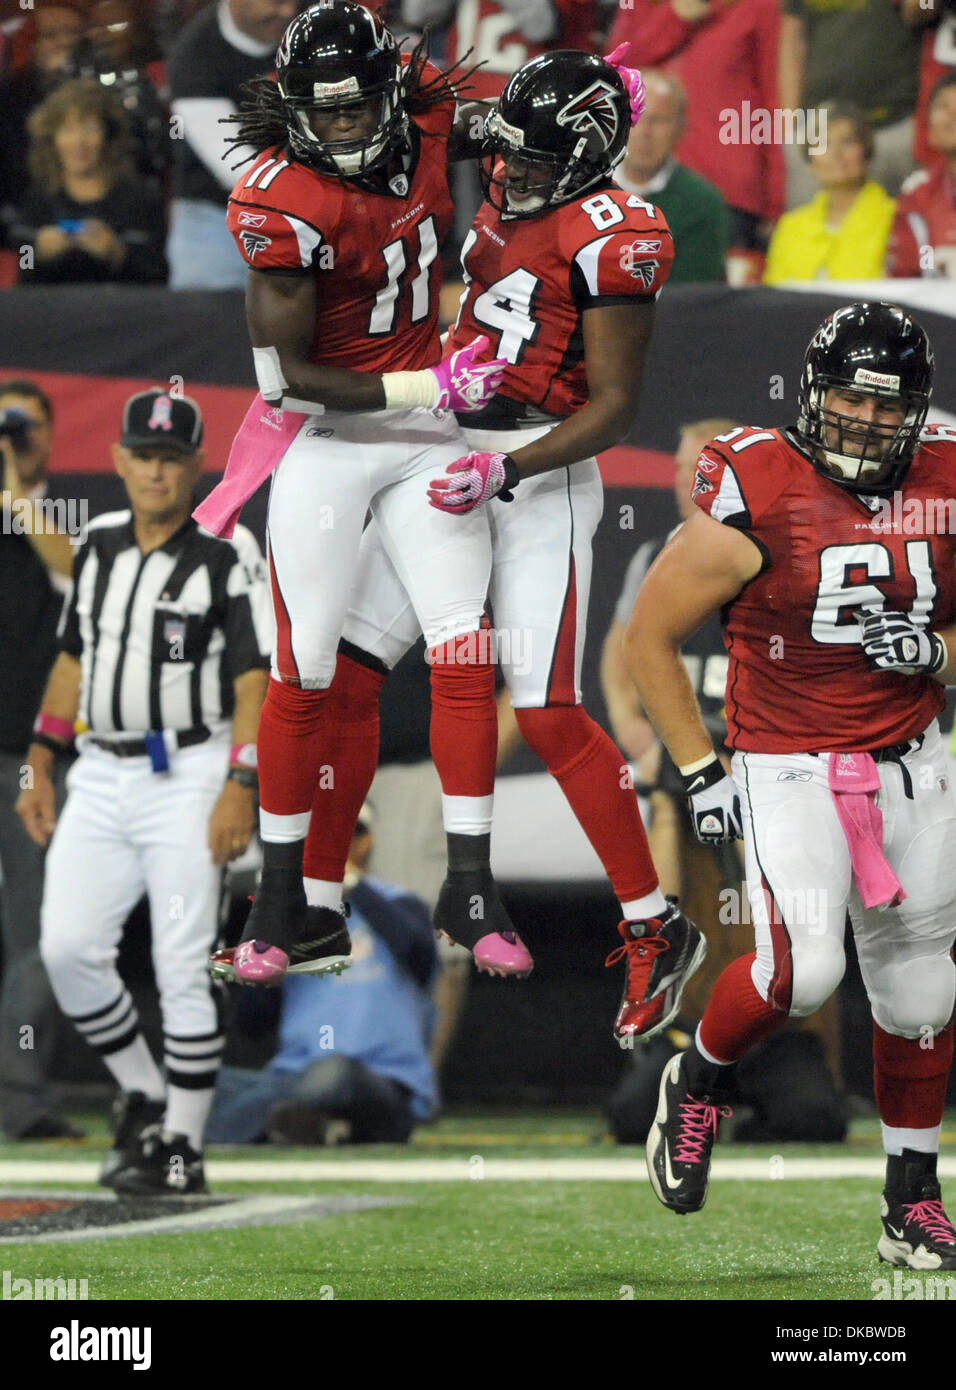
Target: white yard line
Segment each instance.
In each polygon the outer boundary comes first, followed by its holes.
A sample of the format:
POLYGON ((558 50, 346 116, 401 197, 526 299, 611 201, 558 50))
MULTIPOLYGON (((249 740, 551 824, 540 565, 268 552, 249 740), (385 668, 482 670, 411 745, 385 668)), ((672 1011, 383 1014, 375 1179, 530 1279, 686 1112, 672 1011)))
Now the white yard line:
MULTIPOLYGON (((354 1161, 338 1161, 319 1158, 298 1161, 210 1159, 206 1164, 207 1178, 213 1187, 231 1182, 355 1182, 405 1184, 466 1181, 647 1181, 643 1157, 562 1158, 534 1157, 503 1159, 476 1154, 468 1158, 420 1159, 358 1159, 354 1161)), ((712 1170, 712 1180, 758 1181, 812 1179, 883 1178, 886 1160, 878 1156, 788 1157, 785 1152, 761 1158, 715 1158, 712 1170)), ((95 1162, 0 1160, 0 1185, 50 1183, 95 1183, 100 1165, 95 1162)), ((939 1159, 940 1178, 956 1178, 956 1155, 939 1159)))

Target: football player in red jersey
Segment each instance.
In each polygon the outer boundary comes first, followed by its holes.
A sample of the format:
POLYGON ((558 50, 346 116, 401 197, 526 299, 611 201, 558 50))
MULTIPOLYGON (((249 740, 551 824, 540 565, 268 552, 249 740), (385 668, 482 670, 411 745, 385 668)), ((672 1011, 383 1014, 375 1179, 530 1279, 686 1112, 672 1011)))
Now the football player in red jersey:
MULTIPOLYGON (((278 631, 272 676, 260 724, 259 751, 263 875, 242 941, 233 954, 213 960, 213 973, 251 983, 275 983, 288 971, 316 974, 347 965, 350 947, 341 904, 342 877, 302 863, 310 818, 324 814, 323 795, 343 773, 344 759, 374 771, 376 748, 361 720, 347 718, 344 731, 330 712, 329 694, 367 511, 413 602, 434 661, 432 743, 438 771, 464 840, 490 818, 496 732, 492 661, 478 639, 490 569, 490 532, 483 516, 463 536, 452 518, 436 516, 425 502, 422 474, 461 456, 464 444, 452 411, 477 409, 492 395, 504 364, 477 362, 480 341, 442 361, 437 328, 440 246, 452 219, 447 160, 466 149, 455 123, 455 85, 426 64, 421 48, 404 64, 391 34, 369 10, 345 0, 329 0, 298 15, 285 33, 276 58, 276 78, 254 83, 255 102, 240 115, 236 142, 255 153, 230 198, 227 220, 248 266, 247 314, 261 396, 280 412, 250 411, 249 467, 238 481, 258 483, 256 455, 282 437, 268 508, 269 565, 278 631)), ((370 675, 344 654, 337 659, 359 690, 370 675)), ((495 898, 501 927, 512 926, 495 898)))
MULTIPOLYGON (((495 401, 468 421, 465 433, 471 451, 431 484, 432 506, 468 521, 485 500, 517 488, 511 504, 488 508, 495 554, 490 595, 495 624, 493 641, 522 733, 555 777, 608 872, 622 908, 621 944, 610 960, 627 960, 625 995, 614 1027, 619 1038, 654 1033, 676 1013, 684 983, 705 957, 702 935, 660 891, 624 757, 581 705, 580 681, 591 570, 591 540, 602 513, 602 485, 594 454, 620 441, 634 420, 658 292, 666 279, 673 253, 669 228, 655 209, 614 185, 610 173, 624 151, 639 78, 586 53, 567 51, 538 57, 515 74, 486 126, 492 154, 487 167, 487 197, 462 250, 467 290, 445 352, 456 352, 477 333, 487 334, 508 367, 495 401)), ((419 630, 398 576, 371 527, 362 540, 368 564, 344 631, 349 641, 391 668, 416 639, 419 630)), ((472 950, 480 967, 506 974, 527 974, 532 961, 520 940, 488 931, 480 920, 463 932, 452 915, 470 880, 451 874, 436 905, 435 925, 472 950)))
POLYGON ((743 836, 757 951, 737 960, 720 975, 691 1048, 666 1067, 646 1154, 652 1183, 663 1204, 680 1213, 698 1210, 705 1201, 710 1153, 731 1087, 733 1063, 792 1016, 810 1015, 838 986, 845 970, 843 934, 848 911, 873 1018, 875 1092, 887 1158, 879 1255, 892 1263, 919 1269, 956 1269, 956 1233, 943 1208, 935 1164, 953 1043, 954 969, 950 954, 956 932, 956 817, 937 720, 947 683, 956 679, 956 526, 956 435, 944 427, 925 428, 934 364, 926 334, 906 311, 884 303, 863 303, 840 308, 824 322, 809 345, 800 387, 798 423, 788 430, 735 429, 710 442, 700 454, 693 493, 698 509, 652 566, 632 614, 624 647, 645 708, 683 776, 698 837, 708 843, 743 836), (729 662, 726 705, 732 776, 718 762, 678 656, 682 641, 717 609, 723 611, 729 662))

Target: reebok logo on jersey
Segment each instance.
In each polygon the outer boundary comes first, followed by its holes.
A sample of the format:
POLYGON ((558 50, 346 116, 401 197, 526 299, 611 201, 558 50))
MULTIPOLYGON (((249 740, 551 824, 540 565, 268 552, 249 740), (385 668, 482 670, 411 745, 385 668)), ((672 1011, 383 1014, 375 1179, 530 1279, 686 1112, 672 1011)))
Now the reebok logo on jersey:
POLYGON ((583 135, 593 128, 598 131, 606 149, 610 147, 617 133, 619 122, 617 106, 615 102, 616 90, 599 78, 565 106, 555 117, 559 126, 568 126, 575 132, 583 135))
POLYGON ((258 228, 263 226, 267 220, 267 214, 260 214, 249 212, 243 212, 239 214, 238 221, 239 225, 249 227, 258 228))
POLYGON ((631 244, 630 250, 635 254, 653 255, 659 253, 662 247, 662 243, 659 239, 649 240, 640 240, 640 239, 631 244))
POLYGON ((701 455, 697 464, 697 468, 700 473, 710 474, 717 471, 720 466, 720 461, 712 459, 705 455, 701 455))
POLYGON ((240 237, 249 259, 252 260, 259 251, 263 250, 272 244, 272 238, 265 236, 258 232, 242 231, 240 237))

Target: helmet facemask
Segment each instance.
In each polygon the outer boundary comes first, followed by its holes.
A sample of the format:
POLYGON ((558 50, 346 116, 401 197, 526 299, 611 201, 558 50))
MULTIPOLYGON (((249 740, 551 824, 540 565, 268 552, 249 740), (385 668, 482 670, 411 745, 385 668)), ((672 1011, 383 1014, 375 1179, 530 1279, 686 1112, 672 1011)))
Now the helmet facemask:
POLYGON ((818 454, 826 475, 852 491, 875 493, 892 492, 901 482, 916 451, 929 406, 929 396, 916 392, 901 397, 898 379, 889 387, 859 384, 820 374, 802 383, 800 415, 798 429, 803 438, 818 454), (825 406, 826 393, 832 389, 903 402, 903 420, 897 424, 865 421, 825 406))
POLYGON ((296 156, 313 167, 339 177, 354 178, 371 173, 387 160, 393 149, 406 137, 408 127, 398 74, 394 78, 373 87, 362 89, 354 75, 337 82, 313 82, 310 95, 295 96, 279 85, 288 116, 290 144, 296 156), (378 112, 371 134, 340 139, 322 139, 315 132, 310 121, 310 112, 330 113, 351 107, 363 106, 371 100, 378 101, 378 112))
POLYGON ((589 140, 582 135, 568 151, 555 152, 534 147, 526 143, 524 130, 505 121, 498 110, 493 110, 486 119, 484 149, 479 171, 484 196, 496 210, 503 221, 535 217, 573 199, 595 184, 607 181, 610 171, 624 156, 623 149, 613 162, 603 161, 598 163, 588 154, 589 140), (522 162, 526 168, 522 179, 509 178, 505 167, 509 160, 522 162), (520 193, 523 188, 530 188, 533 195, 515 202, 510 193, 520 193), (543 172, 549 175, 545 180, 540 177, 543 172))

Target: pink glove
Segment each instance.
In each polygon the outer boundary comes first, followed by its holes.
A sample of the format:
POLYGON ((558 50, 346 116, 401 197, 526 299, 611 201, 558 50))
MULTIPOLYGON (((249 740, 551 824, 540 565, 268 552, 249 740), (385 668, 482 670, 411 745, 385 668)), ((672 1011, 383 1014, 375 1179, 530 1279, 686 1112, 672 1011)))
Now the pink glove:
POLYGON ((488 336, 480 336, 466 347, 445 358, 436 366, 429 369, 438 380, 439 396, 436 408, 468 413, 480 410, 496 392, 501 383, 508 364, 507 359, 494 359, 480 364, 475 359, 490 346, 488 336))
POLYGON ((646 103, 646 91, 640 70, 627 67, 620 61, 631 45, 626 40, 611 53, 604 56, 603 61, 616 70, 624 82, 630 101, 632 127, 636 125, 642 114, 646 103))
POLYGON ((429 485, 428 496, 430 504, 437 509, 460 515, 468 513, 497 495, 504 501, 513 501, 512 490, 520 479, 517 466, 511 457, 502 453, 472 452, 446 467, 445 474, 460 475, 452 481, 445 478, 433 479, 429 485))

